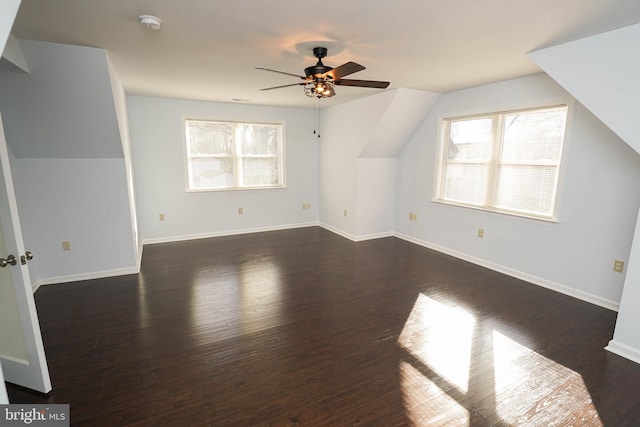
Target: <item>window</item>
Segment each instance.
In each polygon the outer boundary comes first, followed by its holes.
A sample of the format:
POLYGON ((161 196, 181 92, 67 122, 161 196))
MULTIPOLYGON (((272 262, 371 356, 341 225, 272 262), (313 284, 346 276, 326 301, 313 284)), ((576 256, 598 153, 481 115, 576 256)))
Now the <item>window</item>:
POLYGON ((185 126, 188 178, 188 190, 206 190, 256 188, 284 187, 283 136, 283 124, 229 122, 202 120, 185 120, 185 126))
POLYGON ((553 219, 565 129, 567 105, 447 119, 443 120, 443 134, 436 199, 448 203, 525 216, 547 219, 553 219))

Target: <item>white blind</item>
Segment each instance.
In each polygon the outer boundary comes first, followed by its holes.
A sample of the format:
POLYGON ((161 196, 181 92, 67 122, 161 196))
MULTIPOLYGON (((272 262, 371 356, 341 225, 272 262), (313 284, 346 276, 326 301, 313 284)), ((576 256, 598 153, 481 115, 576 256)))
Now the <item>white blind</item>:
POLYGON ((438 198, 447 202, 536 217, 551 218, 553 214, 565 131, 567 106, 531 110, 497 113, 465 118, 445 119, 443 125, 445 130, 440 168, 440 184, 438 198))

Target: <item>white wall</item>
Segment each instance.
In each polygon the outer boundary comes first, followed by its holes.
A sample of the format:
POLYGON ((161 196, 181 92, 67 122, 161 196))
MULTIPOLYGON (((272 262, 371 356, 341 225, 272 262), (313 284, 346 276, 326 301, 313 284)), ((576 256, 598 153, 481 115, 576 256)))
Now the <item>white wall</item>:
POLYGON ((321 211, 320 218, 323 226, 350 239, 358 241, 393 234, 393 229, 396 156, 403 147, 440 96, 436 93, 401 88, 381 92, 377 94, 323 109, 321 117, 321 211))
MULTIPOLYGON (((544 70, 605 123, 636 151, 640 153, 640 124, 637 104, 640 97, 640 85, 637 80, 640 73, 640 24, 623 28, 530 53, 529 56, 544 70)), ((627 273, 614 336, 606 349, 640 363, 640 342, 638 330, 640 323, 640 258, 640 232, 636 228, 630 256, 627 262, 627 273)), ((637 188, 629 190, 638 193, 637 188)))
POLYGON ((614 309, 618 307, 625 275, 611 271, 614 259, 628 260, 636 216, 640 202, 637 186, 640 176, 640 157, 626 144, 579 103, 575 102, 569 126, 567 163, 561 193, 559 219, 557 223, 523 219, 432 202, 435 176, 434 171, 439 120, 443 117, 495 111, 557 103, 572 98, 547 75, 540 74, 445 94, 431 112, 421 128, 403 150, 398 160, 398 178, 396 190, 396 232, 401 236, 418 243, 433 247, 524 279, 614 309), (418 213, 418 221, 408 221, 408 212, 418 213), (484 228, 484 239, 477 238, 477 230, 484 228))
POLYGON ((397 163, 395 158, 360 158, 357 163, 358 174, 357 179, 357 202, 356 209, 358 214, 356 228, 356 234, 361 240, 392 235, 394 224, 395 191, 396 183, 396 167, 397 163))
POLYGON ((55 283, 86 278, 135 273, 134 245, 131 240, 131 225, 126 187, 125 165, 122 159, 28 159, 14 158, 14 180, 26 249, 34 253, 34 259, 29 263, 31 278, 38 284, 55 283), (61 241, 71 241, 71 251, 63 251, 61 241))
POLYGON ((128 105, 140 236, 144 242, 167 241, 245 232, 313 225, 318 223, 318 140, 313 134, 313 111, 309 109, 266 107, 228 103, 219 103, 136 96, 128 96, 128 105), (286 169, 286 189, 199 192, 186 192, 187 186, 183 131, 184 117, 285 123, 286 169), (302 209, 303 203, 311 203, 311 209, 302 209), (165 214, 165 221, 159 221, 159 213, 165 214), (244 213, 239 216, 237 208, 243 208, 244 213))
POLYGON ((118 90, 117 81, 110 78, 108 60, 105 50, 65 45, 19 40, 31 74, 0 72, 0 104, 5 122, 6 136, 13 153, 13 173, 25 244, 36 256, 29 266, 34 285, 137 272, 135 235, 127 189, 126 166, 114 92, 118 90), (71 251, 62 251, 62 240, 71 241, 71 251))
POLYGON ((377 123, 383 115, 392 96, 391 91, 323 109, 321 113, 321 129, 319 143, 321 148, 320 179, 320 219, 324 226, 352 238, 356 236, 358 188, 358 158, 371 137, 371 123, 377 123))
POLYGON ((640 363, 640 334, 638 334, 638 325, 640 325, 640 287, 640 213, 639 213, 634 236, 622 297, 613 338, 606 347, 608 350, 639 363, 640 363))

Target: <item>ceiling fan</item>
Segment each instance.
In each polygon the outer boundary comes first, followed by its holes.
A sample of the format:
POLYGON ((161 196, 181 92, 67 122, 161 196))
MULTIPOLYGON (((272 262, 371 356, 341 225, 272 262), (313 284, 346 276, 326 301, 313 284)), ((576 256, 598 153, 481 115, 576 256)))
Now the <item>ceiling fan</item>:
POLYGON ((256 69, 268 71, 300 78, 304 81, 302 82, 260 89, 263 90, 270 90, 300 85, 304 87, 304 92, 308 97, 327 98, 335 95, 334 85, 336 85, 383 89, 388 87, 391 82, 364 80, 343 79, 346 76, 364 70, 365 67, 354 62, 348 62, 335 68, 330 67, 323 64, 322 60, 327 54, 327 48, 323 47, 313 47, 313 54, 318 60, 315 65, 305 68, 305 76, 295 74, 261 67, 256 67, 256 69))

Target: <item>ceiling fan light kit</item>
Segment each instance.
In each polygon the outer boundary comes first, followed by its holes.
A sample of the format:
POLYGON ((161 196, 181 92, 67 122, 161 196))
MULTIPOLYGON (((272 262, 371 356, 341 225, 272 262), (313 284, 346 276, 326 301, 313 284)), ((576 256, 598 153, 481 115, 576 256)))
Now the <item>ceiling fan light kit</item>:
POLYGON ((322 63, 322 59, 327 55, 327 48, 318 46, 313 48, 313 54, 318 60, 315 65, 305 68, 305 76, 295 74, 261 67, 255 67, 258 69, 296 77, 304 80, 304 82, 265 88, 260 90, 269 90, 300 85, 304 87, 304 93, 309 97, 320 98, 329 98, 335 96, 335 85, 384 89, 389 86, 390 82, 378 81, 360 80, 344 79, 343 77, 365 69, 365 67, 354 62, 348 62, 335 68, 327 66, 322 63))
POLYGON ((330 82, 319 83, 315 82, 310 82, 304 86, 304 93, 309 97, 326 98, 331 97, 335 95, 334 83, 330 82))

